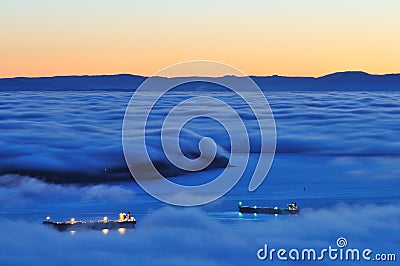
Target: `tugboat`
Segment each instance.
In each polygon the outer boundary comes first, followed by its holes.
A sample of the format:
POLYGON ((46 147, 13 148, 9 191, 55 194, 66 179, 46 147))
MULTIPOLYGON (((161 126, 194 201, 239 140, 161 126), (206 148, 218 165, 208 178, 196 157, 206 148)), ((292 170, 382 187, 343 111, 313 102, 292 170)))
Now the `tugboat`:
POLYGON ((128 212, 127 214, 123 213, 119 213, 119 219, 115 220, 109 220, 108 217, 104 217, 102 220, 92 221, 78 221, 72 218, 68 221, 60 222, 51 221, 51 217, 47 216, 45 221, 43 221, 43 225, 52 227, 60 231, 69 231, 74 232, 77 230, 106 230, 107 232, 111 229, 119 229, 117 230, 123 229, 134 228, 136 223, 136 219, 128 212))
POLYGON ((262 207, 252 206, 254 207, 248 206, 242 206, 242 202, 239 202, 238 208, 240 213, 244 213, 263 214, 272 214, 276 215, 281 214, 290 214, 292 215, 300 213, 300 209, 298 207, 296 203, 291 203, 286 206, 288 206, 287 208, 269 207, 262 207))

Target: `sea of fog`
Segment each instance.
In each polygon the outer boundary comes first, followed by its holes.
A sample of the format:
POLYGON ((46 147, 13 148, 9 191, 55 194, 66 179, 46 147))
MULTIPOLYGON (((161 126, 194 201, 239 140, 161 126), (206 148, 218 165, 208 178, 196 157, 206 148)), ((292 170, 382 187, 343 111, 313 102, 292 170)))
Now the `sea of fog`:
MULTIPOLYGON (((285 264, 279 261, 258 261, 256 251, 266 243, 273 248, 322 248, 336 245, 336 238, 345 237, 352 248, 369 248, 378 253, 396 253, 399 260, 398 240, 400 233, 400 167, 400 92, 265 92, 275 119, 277 139, 277 152, 268 176, 256 191, 248 192, 248 185, 261 151, 257 121, 249 106, 232 92, 208 92, 196 91, 229 103, 239 114, 249 132, 251 153, 247 169, 238 184, 228 193, 216 201, 203 206, 188 208, 170 206, 151 197, 134 182, 126 166, 122 146, 122 126, 125 110, 132 94, 128 92, 74 91, 22 91, 18 92, 0 92, 0 243, 0 265, 55 265, 80 264, 119 265, 121 261, 152 265, 223 265, 262 265, 285 264), (115 217, 121 211, 130 211, 138 220, 137 227, 121 236, 115 231, 105 235, 98 232, 59 233, 43 227, 40 222, 48 215, 55 219, 98 219, 104 216, 115 217), (239 201, 249 205, 282 207, 294 200, 303 212, 297 216, 239 215, 236 208, 239 201)), ((184 153, 193 156, 199 153, 199 140, 207 135, 218 144, 217 157, 209 170, 193 173, 182 171, 167 163, 160 141, 160 128, 166 113, 183 100, 190 98, 190 92, 172 91, 160 100, 150 115, 146 143, 153 162, 176 183, 197 185, 208 182, 219 175, 232 152, 242 154, 243 150, 232 150, 226 130, 221 124, 205 117, 197 118, 185 125, 180 143, 184 153)), ((296 262, 297 265, 344 265, 339 261, 296 262)), ((232 165, 228 170, 234 175, 237 169, 232 165)), ((396 265, 387 261, 385 265, 396 265)))

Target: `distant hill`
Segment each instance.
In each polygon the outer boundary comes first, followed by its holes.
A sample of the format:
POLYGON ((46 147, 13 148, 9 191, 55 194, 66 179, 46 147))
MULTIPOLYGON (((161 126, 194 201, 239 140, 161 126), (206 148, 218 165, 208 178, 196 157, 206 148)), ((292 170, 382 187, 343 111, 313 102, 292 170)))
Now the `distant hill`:
POLYGON ((378 91, 387 91, 400 90, 400 74, 396 74, 374 75, 363 72, 348 71, 350 72, 339 72, 316 78, 310 77, 289 77, 279 76, 257 77, 251 77, 261 88, 268 90, 303 90, 318 91, 331 90, 338 91, 355 90, 378 91))
POLYGON ((139 86, 146 78, 141 76, 137 76, 128 74, 119 74, 117 75, 82 76, 66 76, 44 77, 40 77, 28 78, 24 77, 10 78, 6 78, 0 79, 0 91, 10 90, 14 91, 23 90, 47 90, 54 91, 71 90, 75 91, 86 90, 133 90, 139 86))
MULTIPOLYGON (((250 76, 259 85, 262 90, 269 91, 283 91, 287 90, 304 91, 355 91, 395 91, 400 90, 400 74, 392 74, 376 75, 355 71, 350 71, 346 72, 339 72, 316 78, 312 77, 299 77, 273 76, 250 76)), ((44 90, 52 91, 69 90, 78 91, 83 90, 134 91, 147 77, 125 74, 120 74, 118 75, 80 76, 37 77, 33 78, 20 77, 0 79, 0 91, 44 90)), ((227 77, 215 78, 216 82, 219 79, 241 79, 240 77, 226 76, 227 77)), ((159 78, 160 82, 168 82, 169 78, 159 78)), ((206 89, 213 90, 212 85, 206 89)), ((190 90, 190 84, 185 88, 190 90)))

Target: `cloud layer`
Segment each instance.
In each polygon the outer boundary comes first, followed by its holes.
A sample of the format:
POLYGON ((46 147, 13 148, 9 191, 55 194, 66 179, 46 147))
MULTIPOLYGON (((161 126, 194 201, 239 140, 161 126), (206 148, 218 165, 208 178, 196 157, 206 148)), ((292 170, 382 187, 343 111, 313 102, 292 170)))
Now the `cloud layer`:
MULTIPOLYGON (((390 205, 380 206, 375 205, 361 206, 340 205, 330 209, 318 210, 306 209, 301 216, 294 217, 274 217, 266 216, 265 220, 253 221, 239 219, 232 225, 213 220, 200 209, 178 209, 166 207, 152 213, 144 219, 138 221, 137 228, 122 235, 112 230, 106 236, 97 231, 79 232, 73 235, 54 231, 36 224, 19 221, 2 220, 0 230, 0 261, 2 265, 119 265, 123 264, 160 265, 260 265, 267 263, 271 265, 280 264, 280 261, 258 261, 256 251, 266 243, 272 248, 325 248, 330 245, 336 247, 336 239, 342 236, 347 238, 349 248, 371 248, 374 252, 389 253, 397 252, 400 229, 400 214, 397 206, 390 205)), ((340 262, 324 261, 316 264, 331 264, 340 265, 340 262)), ((308 262, 299 262, 295 265, 313 265, 308 262)), ((389 262, 384 265, 394 265, 389 262)))
POLYGON ((46 197, 51 198, 55 196, 63 196, 74 197, 74 196, 83 201, 98 200, 112 200, 116 201, 121 200, 130 200, 134 196, 134 192, 120 185, 104 185, 106 184, 80 186, 76 185, 66 185, 50 184, 37 179, 18 175, 0 175, 0 203, 3 205, 17 205, 23 202, 32 203, 35 199, 35 197, 46 197))

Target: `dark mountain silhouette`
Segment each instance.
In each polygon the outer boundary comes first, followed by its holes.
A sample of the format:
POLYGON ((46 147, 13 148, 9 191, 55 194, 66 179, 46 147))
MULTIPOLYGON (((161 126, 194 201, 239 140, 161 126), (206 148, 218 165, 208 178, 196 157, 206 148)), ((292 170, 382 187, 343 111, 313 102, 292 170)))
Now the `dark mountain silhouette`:
MULTIPOLYGON (((393 74, 375 75, 357 71, 350 71, 346 72, 339 72, 315 78, 311 77, 262 76, 250 76, 259 85, 262 90, 269 91, 291 90, 294 91, 325 91, 329 90, 338 91, 352 91, 356 90, 363 91, 389 91, 400 90, 400 74, 393 74)), ((0 79, 0 91, 42 90, 56 91, 61 90, 69 90, 78 91, 83 90, 134 91, 147 77, 125 74, 120 74, 118 75, 80 76, 65 76, 45 77, 25 78, 27 77, 7 78, 0 79)), ((215 82, 219 79, 233 79, 233 81, 242 77, 226 76, 225 77, 215 78, 215 82)), ((208 90, 219 89, 209 83, 206 87, 202 86, 202 89, 208 90)), ((196 84, 188 84, 182 87, 188 90, 192 89, 196 84)), ((159 77, 159 82, 169 82, 172 78, 165 78, 159 77)))
POLYGON ((87 90, 133 90, 139 86, 146 78, 141 76, 137 76, 128 74, 119 74, 117 75, 81 76, 66 76, 44 77, 40 77, 28 78, 24 77, 10 78, 6 78, 0 79, 0 91, 7 90, 46 90, 55 91, 70 90, 74 91, 87 90))
POLYGON ((353 71, 346 72, 339 72, 316 78, 310 77, 285 77, 281 76, 259 77, 251 77, 261 88, 268 90, 305 90, 316 91, 333 90, 337 91, 356 90, 378 91, 395 90, 400 90, 400 74, 396 74, 374 75, 363 72, 353 71))

